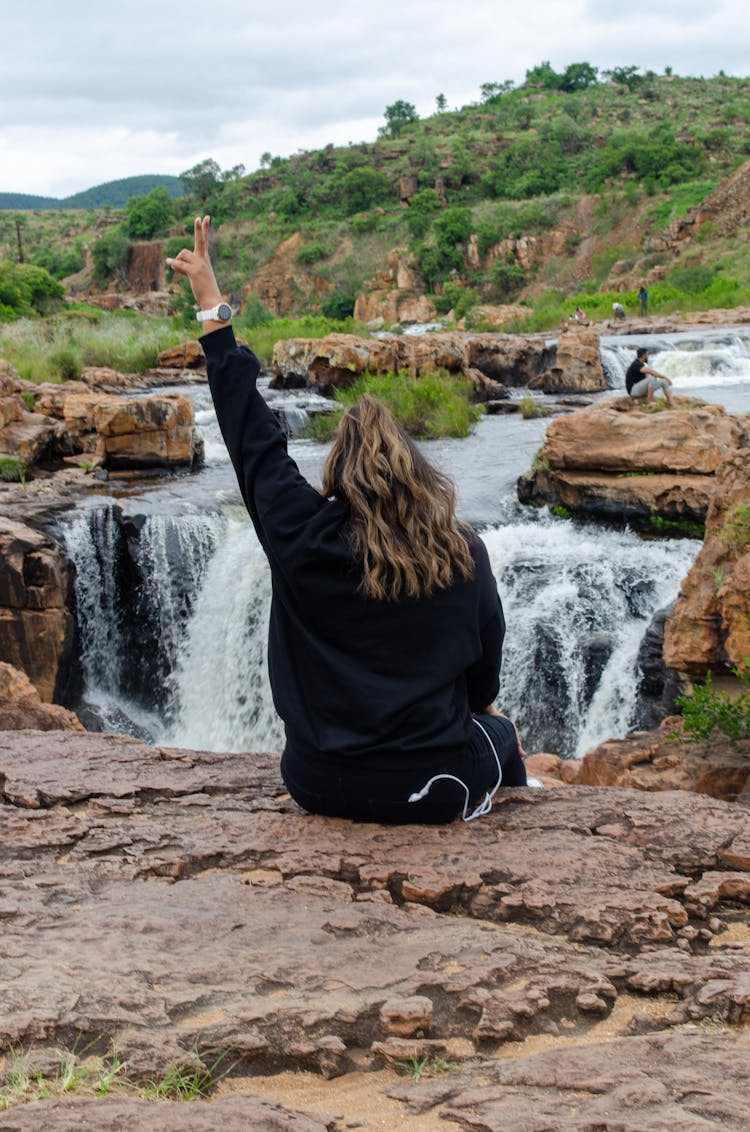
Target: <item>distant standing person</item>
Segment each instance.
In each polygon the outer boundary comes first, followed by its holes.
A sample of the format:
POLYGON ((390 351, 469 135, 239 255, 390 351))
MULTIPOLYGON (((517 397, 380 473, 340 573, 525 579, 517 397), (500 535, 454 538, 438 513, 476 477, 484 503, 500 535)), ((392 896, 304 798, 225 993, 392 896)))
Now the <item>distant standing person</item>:
POLYGON ((636 353, 636 358, 630 365, 626 373, 626 387, 628 395, 633 398, 646 397, 646 404, 654 403, 656 390, 662 390, 668 406, 674 408, 674 403, 669 390, 672 384, 669 378, 648 367, 648 350, 644 348, 639 348, 636 353))
POLYGON ((638 297, 640 305, 640 315, 646 317, 648 314, 648 291, 644 283, 642 284, 638 293, 638 297))

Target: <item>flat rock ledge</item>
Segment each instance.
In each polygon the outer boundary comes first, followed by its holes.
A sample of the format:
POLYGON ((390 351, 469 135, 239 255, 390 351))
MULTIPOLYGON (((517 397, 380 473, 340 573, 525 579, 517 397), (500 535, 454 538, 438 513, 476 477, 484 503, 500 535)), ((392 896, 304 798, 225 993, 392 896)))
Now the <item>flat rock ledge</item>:
POLYGON ((112 1129, 335 1130, 384 1124, 344 1121, 336 1104, 299 1113, 280 1096, 257 1097, 252 1083, 287 1070, 309 1070, 330 1078, 390 1067, 384 1088, 410 1131, 457 1125, 501 1132, 543 1129, 745 1129, 750 1045, 750 814, 747 808, 684 792, 658 793, 594 787, 509 791, 487 819, 444 827, 360 825, 302 814, 285 793, 274 754, 235 755, 161 749, 118 736, 26 730, 0 733, 0 957, 4 986, 0 1036, 0 1096, 5 1097, 17 1058, 49 1076, 69 1051, 119 1055, 118 1091, 103 1099, 71 1097, 37 1101, 0 1112, 0 1129, 112 1129), (218 1061, 232 1072, 210 1100, 170 1106, 138 1096, 139 1083, 160 1080, 174 1066, 211 1068, 218 1061), (397 1067, 416 1062, 448 1070, 418 1082, 399 1080, 397 1067))

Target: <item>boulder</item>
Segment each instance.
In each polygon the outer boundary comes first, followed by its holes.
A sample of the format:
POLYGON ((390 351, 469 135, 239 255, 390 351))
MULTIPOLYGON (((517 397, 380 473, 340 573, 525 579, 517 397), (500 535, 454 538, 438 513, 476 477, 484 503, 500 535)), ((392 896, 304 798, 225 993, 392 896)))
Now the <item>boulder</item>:
POLYGON ((717 472, 729 458, 744 450, 750 428, 750 420, 727 415, 720 405, 710 405, 688 398, 676 398, 677 409, 651 412, 643 404, 619 397, 595 404, 554 420, 547 429, 545 441, 536 458, 534 469, 519 479, 518 490, 520 501, 561 504, 577 515, 622 522, 658 516, 667 520, 703 523, 716 490, 717 472))
MULTIPOLYGON (((750 445, 746 444, 728 458, 715 477, 715 488, 707 514, 705 540, 694 564, 682 584, 679 599, 666 623, 664 653, 665 661, 670 667, 686 673, 693 678, 703 678, 708 670, 746 666, 750 660, 750 445)), ((749 418, 740 418, 745 426, 749 418)))
POLYGON ((595 326, 566 323, 558 336, 555 363, 529 383, 530 387, 548 392, 587 393, 604 391, 607 387, 600 359, 599 335, 595 326))
POLYGON ((69 694, 75 666, 72 659, 75 641, 75 621, 68 609, 71 587, 66 558, 61 548, 45 535, 26 525, 0 516, 0 661, 24 671, 44 702, 65 700, 69 694))
POLYGON ((83 731, 83 726, 75 713, 55 704, 44 703, 36 689, 24 672, 4 662, 0 662, 0 731, 33 729, 41 731, 62 730, 72 730, 83 731))
POLYGON ((187 340, 181 344, 163 351, 158 355, 157 364, 159 368, 198 369, 205 367, 205 358, 200 343, 196 340, 187 340))

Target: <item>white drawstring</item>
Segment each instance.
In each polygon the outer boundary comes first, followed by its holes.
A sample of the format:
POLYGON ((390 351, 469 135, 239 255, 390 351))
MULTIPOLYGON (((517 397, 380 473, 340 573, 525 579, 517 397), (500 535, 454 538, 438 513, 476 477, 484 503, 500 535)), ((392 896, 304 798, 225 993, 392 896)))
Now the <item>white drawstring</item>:
POLYGON ((462 820, 468 822, 489 813, 492 808, 492 801, 502 782, 502 770, 497 752, 487 731, 477 719, 472 717, 474 722, 483 734, 497 763, 498 773, 498 780, 492 791, 487 791, 485 797, 472 813, 467 815, 467 811, 470 801, 470 792, 465 782, 456 776, 446 773, 437 774, 431 778, 419 792, 412 793, 407 800, 411 803, 418 802, 427 796, 433 784, 437 781, 443 779, 454 781, 464 789, 466 796, 463 809, 462 820))

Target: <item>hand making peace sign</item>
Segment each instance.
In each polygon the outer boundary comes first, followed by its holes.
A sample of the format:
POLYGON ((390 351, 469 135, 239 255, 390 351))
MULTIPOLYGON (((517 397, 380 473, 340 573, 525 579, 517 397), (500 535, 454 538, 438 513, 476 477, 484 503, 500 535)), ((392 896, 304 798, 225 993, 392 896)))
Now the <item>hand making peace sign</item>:
MULTIPOLYGON (((184 247, 175 258, 167 258, 166 262, 175 272, 188 278, 196 301, 200 309, 212 308, 222 301, 222 295, 215 278, 209 255, 208 244, 208 234, 210 223, 210 216, 195 218, 194 227, 194 251, 184 247)), ((208 323, 206 329, 212 328, 214 324, 208 323)))

